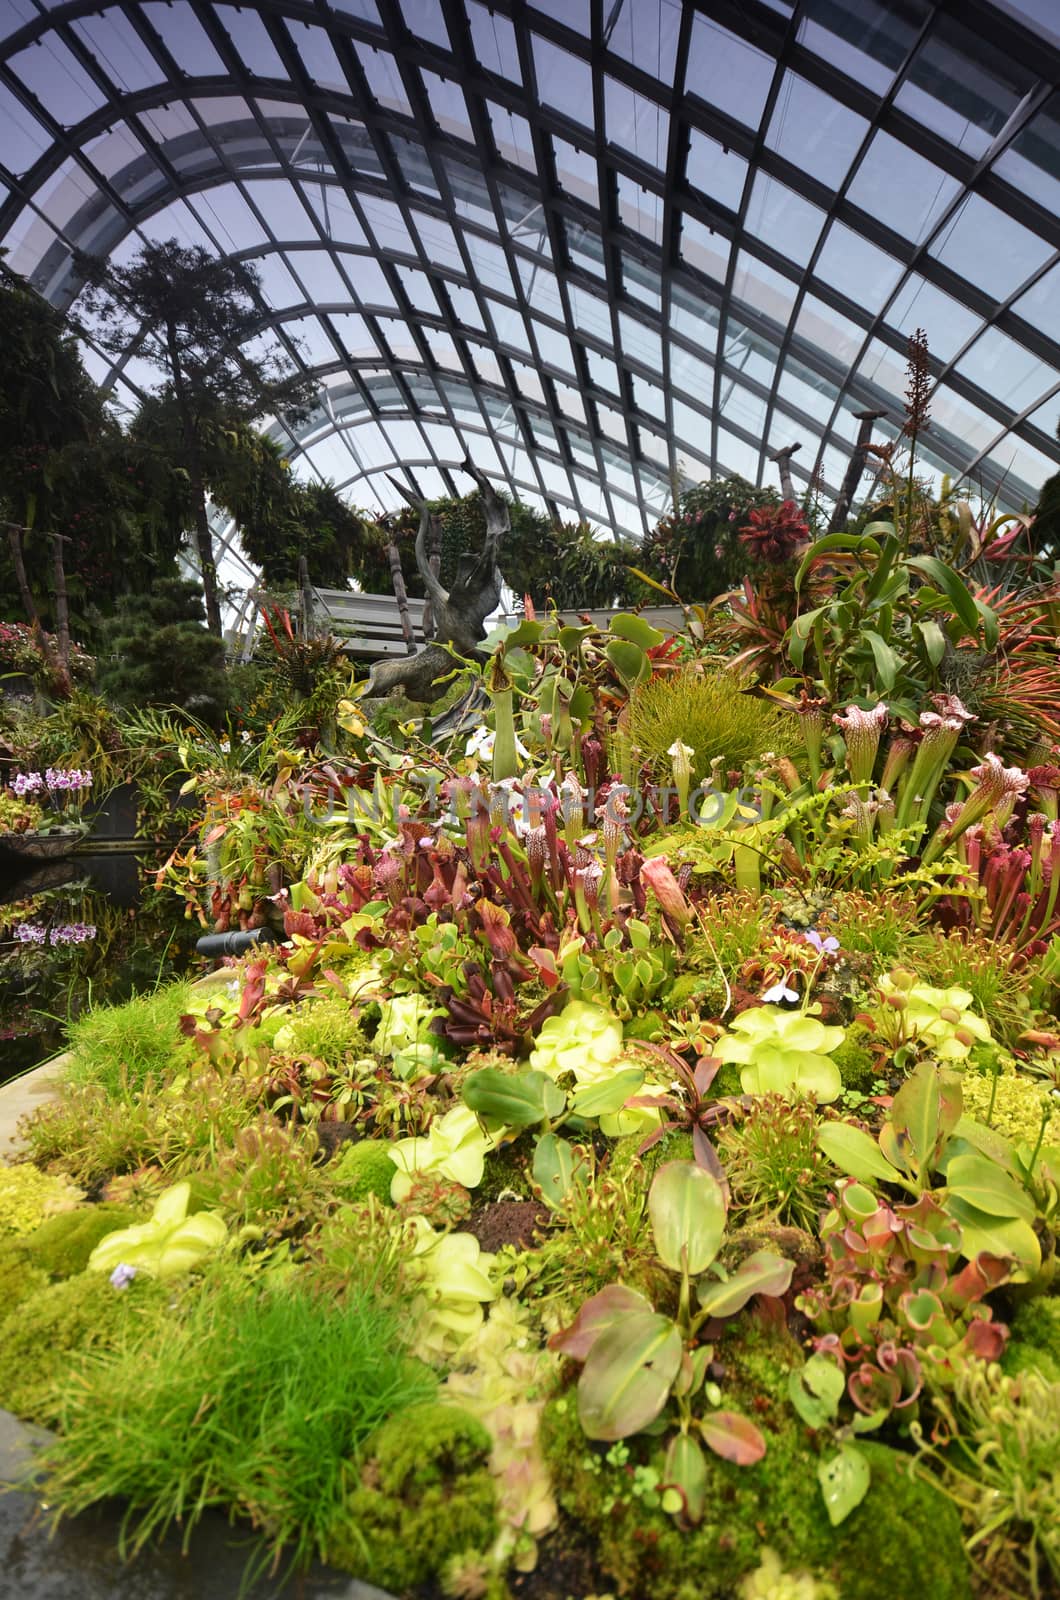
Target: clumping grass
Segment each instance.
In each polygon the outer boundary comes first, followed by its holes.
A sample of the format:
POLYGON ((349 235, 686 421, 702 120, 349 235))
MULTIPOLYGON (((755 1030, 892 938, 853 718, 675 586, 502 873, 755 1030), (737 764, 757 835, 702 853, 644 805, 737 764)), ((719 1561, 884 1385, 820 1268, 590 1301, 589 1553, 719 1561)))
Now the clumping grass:
POLYGON ((189 1010, 189 985, 181 982, 131 1000, 122 1005, 93 1007, 72 1024, 69 1034, 70 1059, 66 1076, 72 1084, 100 1084, 111 1100, 125 1099, 151 1082, 160 1083, 173 1074, 175 1063, 189 1058, 188 1046, 179 1030, 179 1018, 189 1010))
POLYGON ((74 1515, 115 1496, 129 1501, 120 1536, 123 1556, 130 1556, 179 1522, 186 1547, 205 1509, 216 1506, 246 1517, 265 1540, 247 1573, 286 1559, 298 1571, 328 1554, 330 1536, 343 1517, 348 1464, 386 1418, 435 1396, 437 1382, 427 1368, 407 1357, 396 1314, 363 1293, 352 1292, 341 1301, 315 1295, 290 1278, 277 1285, 252 1285, 223 1269, 177 1315, 114 1351, 86 1355, 78 1361, 55 1405, 61 1436, 41 1460, 46 1474, 44 1496, 61 1515, 74 1515))
POLYGON ((766 701, 742 691, 731 674, 687 671, 655 679, 637 689, 629 702, 629 730, 634 745, 651 766, 655 776, 667 782, 672 765, 669 749, 678 739, 692 749, 693 784, 700 784, 710 777, 711 761, 720 757, 722 774, 729 770, 741 770, 767 752, 792 755, 803 748, 796 718, 766 701))

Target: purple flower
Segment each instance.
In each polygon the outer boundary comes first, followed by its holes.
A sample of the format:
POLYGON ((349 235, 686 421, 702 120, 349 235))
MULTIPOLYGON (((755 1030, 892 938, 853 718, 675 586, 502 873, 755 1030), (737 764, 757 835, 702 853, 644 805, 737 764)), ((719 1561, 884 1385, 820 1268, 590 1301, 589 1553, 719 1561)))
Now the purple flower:
POLYGON ((63 944, 81 944, 95 938, 97 931, 96 926, 82 923, 63 924, 50 931, 49 940, 52 945, 63 944))
POLYGON ((125 1290, 137 1275, 138 1268, 126 1263, 119 1263, 110 1275, 109 1282, 116 1290, 125 1290))
POLYGON ((839 940, 834 936, 830 935, 823 938, 819 932, 811 929, 803 935, 805 941, 809 943, 821 954, 836 952, 840 947, 839 940))
POLYGON ((24 922, 16 926, 13 931, 13 935, 16 940, 24 944, 44 944, 46 936, 46 929, 42 924, 31 922, 24 922))
POLYGON ((12 782, 12 788, 17 797, 21 797, 42 791, 44 784, 44 780, 39 772, 20 773, 15 776, 12 782))

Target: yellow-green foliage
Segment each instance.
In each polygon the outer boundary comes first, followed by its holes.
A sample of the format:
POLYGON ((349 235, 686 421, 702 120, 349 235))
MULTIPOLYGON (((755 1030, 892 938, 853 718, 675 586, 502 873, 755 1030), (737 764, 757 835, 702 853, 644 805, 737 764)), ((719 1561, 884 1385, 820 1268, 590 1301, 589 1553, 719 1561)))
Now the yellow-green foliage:
POLYGON ((997 1075, 995 1094, 993 1073, 964 1072, 961 1082, 965 1114, 979 1121, 986 1121, 992 1094, 994 1098, 990 1125, 1006 1138, 1016 1143, 1036 1144, 1041 1128, 1042 1118, 1049 1106, 1053 1106, 1045 1131, 1043 1143, 1060 1145, 1060 1103, 1052 1099, 1047 1088, 1010 1070, 997 1075))
POLYGON ((158 1315, 166 1305, 167 1291, 139 1276, 123 1290, 115 1289, 105 1276, 83 1274, 65 1281, 39 1288, 0 1322, 0 1404, 26 1419, 45 1422, 54 1419, 58 1390, 69 1380, 71 1363, 80 1351, 112 1349, 136 1323, 158 1315))
POLYGON ((326 1178, 344 1201, 355 1205, 373 1195, 384 1205, 391 1205, 390 1190, 396 1168, 389 1155, 390 1145, 383 1141, 366 1139, 347 1145, 326 1169, 326 1178))
POLYGON ((632 741, 657 778, 668 782, 672 764, 669 748, 678 740, 695 751, 691 759, 693 787, 710 777, 711 762, 719 757, 722 771, 741 770, 767 752, 791 755, 802 747, 796 719, 766 701, 742 692, 734 678, 723 673, 683 672, 654 679, 636 690, 629 704, 629 730, 632 741))
POLYGON ((63 1178, 45 1174, 29 1162, 9 1167, 0 1167, 0 1238, 24 1236, 33 1232, 48 1217, 76 1206, 83 1198, 82 1193, 63 1178))
POLYGON ((760 1565, 763 1541, 784 1553, 784 1565, 834 1585, 844 1600, 881 1600, 881 1596, 931 1596, 931 1600, 971 1600, 970 1578, 958 1515, 952 1503, 927 1481, 909 1476, 909 1457, 868 1439, 857 1443, 870 1462, 872 1481, 866 1500, 837 1528, 832 1529, 818 1489, 817 1451, 833 1447, 825 1434, 813 1435, 799 1422, 786 1397, 787 1374, 803 1360, 794 1339, 741 1323, 739 1339, 723 1338, 717 1353, 725 1368, 724 1403, 753 1416, 768 1443, 762 1463, 741 1468, 708 1453, 704 1519, 688 1531, 660 1509, 658 1489, 664 1463, 662 1448, 645 1437, 628 1440, 612 1459, 582 1435, 572 1393, 550 1403, 545 1412, 541 1436, 559 1504, 594 1544, 600 1564, 620 1593, 655 1600, 731 1600, 743 1579, 760 1565))
POLYGON ((1004 1372, 1012 1375, 1027 1370, 1038 1371, 1049 1383, 1060 1384, 1060 1298, 1038 1296, 1021 1305, 1011 1325, 1011 1338, 1002 1358, 1004 1372))
POLYGON ((458 1406, 431 1402, 409 1409, 380 1428, 368 1452, 368 1461, 348 1493, 347 1516, 334 1531, 328 1553, 331 1561, 362 1579, 403 1595, 437 1575, 453 1558, 489 1552, 497 1533, 496 1497, 488 1466, 492 1441, 486 1427, 458 1406))
POLYGON ((838 1600, 838 1592, 832 1584, 818 1582, 809 1574, 794 1575, 785 1571, 780 1558, 774 1550, 767 1547, 763 1549, 760 1567, 746 1577, 739 1590, 740 1600, 838 1600))
POLYGON ((365 1057, 370 1056, 370 1048, 349 1001, 340 995, 329 995, 308 999, 282 1023, 275 1033, 272 1041, 275 1049, 289 1055, 309 1057, 331 1067, 340 1067, 350 1056, 365 1057))
POLYGON ((111 1099, 124 1099, 150 1082, 161 1083, 189 1064, 193 1048, 180 1032, 180 1017, 189 1010, 190 987, 182 983, 161 988, 150 995, 138 996, 120 1006, 94 1008, 80 1016, 70 1029, 70 1058, 66 1071, 70 1083, 99 1084, 111 1099))
POLYGON ((86 1270, 90 1255, 99 1241, 111 1233, 134 1225, 144 1220, 143 1213, 134 1207, 118 1205, 102 1204, 84 1207, 49 1218, 24 1240, 24 1247, 33 1264, 53 1278, 70 1278, 86 1270))

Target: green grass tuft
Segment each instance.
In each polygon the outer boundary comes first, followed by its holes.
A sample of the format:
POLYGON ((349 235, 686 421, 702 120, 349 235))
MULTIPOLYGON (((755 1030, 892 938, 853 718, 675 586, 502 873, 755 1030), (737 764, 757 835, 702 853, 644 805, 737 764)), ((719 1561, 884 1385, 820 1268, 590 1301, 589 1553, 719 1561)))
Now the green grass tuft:
POLYGON ((180 983, 158 989, 152 994, 137 997, 120 1006, 96 1006, 78 1018, 71 1027, 69 1037, 70 1058, 66 1071, 67 1081, 75 1085, 98 1084, 112 1100, 124 1100, 151 1082, 162 1084, 181 1065, 190 1061, 190 1047, 179 1031, 179 1018, 189 1010, 189 985, 180 983))

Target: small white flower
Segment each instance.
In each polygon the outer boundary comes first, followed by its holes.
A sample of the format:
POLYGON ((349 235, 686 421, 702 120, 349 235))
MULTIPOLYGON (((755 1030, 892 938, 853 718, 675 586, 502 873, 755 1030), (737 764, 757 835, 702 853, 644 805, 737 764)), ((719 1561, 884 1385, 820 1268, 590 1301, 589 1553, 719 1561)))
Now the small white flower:
POLYGON ((768 1004, 794 1003, 798 1001, 799 996, 796 990, 788 986, 786 978, 771 986, 762 996, 763 1003, 768 1004))

